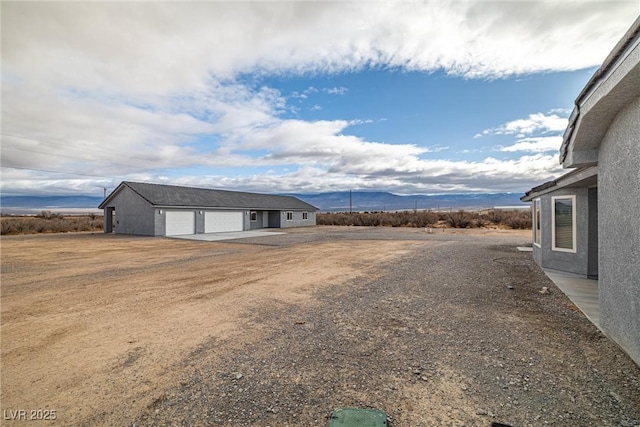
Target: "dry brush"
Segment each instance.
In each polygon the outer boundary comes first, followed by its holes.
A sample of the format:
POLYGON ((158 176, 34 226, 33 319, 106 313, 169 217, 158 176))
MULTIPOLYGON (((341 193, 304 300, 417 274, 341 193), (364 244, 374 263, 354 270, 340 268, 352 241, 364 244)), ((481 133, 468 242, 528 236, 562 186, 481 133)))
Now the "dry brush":
POLYGON ((7 235, 53 233, 73 232, 88 231, 99 231, 103 229, 103 217, 94 215, 78 216, 66 216, 48 211, 43 211, 35 216, 25 216, 3 215, 0 219, 0 235, 7 235))
POLYGON ((370 226, 413 227, 481 228, 492 227, 500 227, 514 229, 531 229, 531 212, 527 209, 515 209, 511 210, 494 210, 479 212, 460 210, 453 212, 436 212, 428 210, 420 211, 378 212, 351 212, 321 213, 317 214, 317 225, 370 226))

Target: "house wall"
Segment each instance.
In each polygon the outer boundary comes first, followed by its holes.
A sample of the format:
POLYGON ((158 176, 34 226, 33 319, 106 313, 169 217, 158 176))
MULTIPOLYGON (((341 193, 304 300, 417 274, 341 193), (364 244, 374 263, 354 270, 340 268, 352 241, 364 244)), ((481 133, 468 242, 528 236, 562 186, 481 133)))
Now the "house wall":
POLYGON ((606 134, 599 148, 598 200, 599 208, 599 231, 598 238, 600 250, 599 265, 601 328, 624 349, 640 365, 640 156, 640 97, 636 99, 618 114, 606 134))
POLYGON ((154 208, 127 187, 123 187, 110 201, 105 207, 105 215, 108 208, 115 208, 115 214, 114 233, 119 234, 154 235, 154 227, 155 223, 154 212, 154 208))
POLYGON ((166 223, 164 209, 154 208, 154 235, 159 236, 164 236, 166 233, 166 223))
POLYGON ((303 215, 303 211, 280 211, 280 228, 300 227, 305 226, 316 226, 316 212, 312 211, 307 212, 308 217, 307 221, 302 219, 303 215), (293 220, 286 220, 286 212, 293 212, 293 220))
POLYGON ((249 210, 244 210, 243 213, 243 231, 246 231, 251 229, 250 212, 249 210))
POLYGON ((588 191, 588 261, 587 274, 589 278, 597 279, 598 275, 598 196, 598 188, 589 188, 588 191))
POLYGON ((256 211, 257 216, 257 220, 255 221, 250 221, 250 215, 249 218, 249 229, 251 230, 264 228, 263 225, 264 218, 266 215, 268 219, 268 211, 256 211))
POLYGON ((589 221, 589 200, 588 195, 589 189, 585 187, 577 187, 575 188, 563 188, 541 196, 541 238, 540 247, 534 246, 534 260, 543 267, 572 273, 588 277, 589 241, 588 225, 589 221), (576 253, 570 252, 557 251, 552 249, 552 221, 553 209, 552 196, 566 196, 575 194, 576 198, 575 206, 576 214, 576 253))

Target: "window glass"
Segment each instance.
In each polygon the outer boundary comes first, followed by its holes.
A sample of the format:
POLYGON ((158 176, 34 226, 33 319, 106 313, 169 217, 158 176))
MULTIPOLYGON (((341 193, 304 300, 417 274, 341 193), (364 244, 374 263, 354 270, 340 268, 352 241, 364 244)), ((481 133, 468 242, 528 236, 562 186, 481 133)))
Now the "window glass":
POLYGON ((573 210, 574 198, 554 198, 554 236, 555 234, 554 248, 572 250, 574 249, 574 231, 573 210))
POLYGON ((303 212, 302 215, 302 219, 304 220, 308 220, 308 212, 303 212))
POLYGON ((252 211, 250 213, 250 220, 253 221, 257 221, 257 213, 258 212, 252 211))
POLYGON ((293 212, 286 212, 286 220, 288 221, 292 221, 293 219, 293 212))

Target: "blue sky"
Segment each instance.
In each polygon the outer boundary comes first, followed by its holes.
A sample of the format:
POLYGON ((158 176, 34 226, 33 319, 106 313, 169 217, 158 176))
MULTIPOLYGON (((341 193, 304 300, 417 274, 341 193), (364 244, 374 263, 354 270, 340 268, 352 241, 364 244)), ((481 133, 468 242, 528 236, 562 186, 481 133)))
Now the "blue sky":
POLYGON ((312 193, 353 189, 412 194, 487 192, 521 192, 563 173, 556 156, 576 96, 640 12, 640 4, 636 1, 520 1, 392 2, 286 2, 62 3, 2 2, 2 194, 27 195, 102 194, 103 188, 113 189, 122 179, 263 192, 312 193))

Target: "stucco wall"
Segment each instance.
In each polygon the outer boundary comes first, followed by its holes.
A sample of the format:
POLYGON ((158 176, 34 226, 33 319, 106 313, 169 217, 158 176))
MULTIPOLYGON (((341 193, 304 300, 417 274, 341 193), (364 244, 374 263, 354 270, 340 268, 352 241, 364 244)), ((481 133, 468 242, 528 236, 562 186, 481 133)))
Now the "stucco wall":
POLYGON ((588 188, 584 187, 563 188, 541 196, 541 237, 540 248, 534 247, 534 260, 543 267, 578 274, 586 277, 588 273, 588 264, 589 256, 588 252, 589 238, 588 231, 589 209, 588 188), (576 198, 575 206, 576 214, 576 253, 552 250, 552 219, 553 211, 552 196, 567 196, 575 194, 576 198))
POLYGON ((640 98, 636 98, 633 102, 618 114, 606 134, 599 150, 598 198, 599 210, 599 268, 601 327, 609 335, 640 364, 640 98))
POLYGON ((154 235, 154 208, 127 187, 123 187, 111 200, 105 207, 115 207, 115 234, 122 234, 154 235))
POLYGON ((268 212, 262 211, 256 211, 255 210, 257 217, 256 221, 249 221, 249 226, 251 230, 264 228, 263 227, 263 223, 265 215, 266 216, 268 217, 268 212))
POLYGON ((598 276, 598 251, 599 253, 598 244, 598 200, 597 196, 598 190, 597 188, 589 188, 588 193, 589 200, 588 201, 589 216, 588 220, 589 224, 588 235, 588 267, 587 271, 588 277, 596 279, 598 276))
POLYGON ((286 220, 286 211, 280 211, 280 227, 283 228, 297 227, 308 226, 312 226, 316 225, 316 213, 312 211, 307 212, 308 218, 307 220, 303 220, 303 211, 293 211, 293 220, 286 220))

